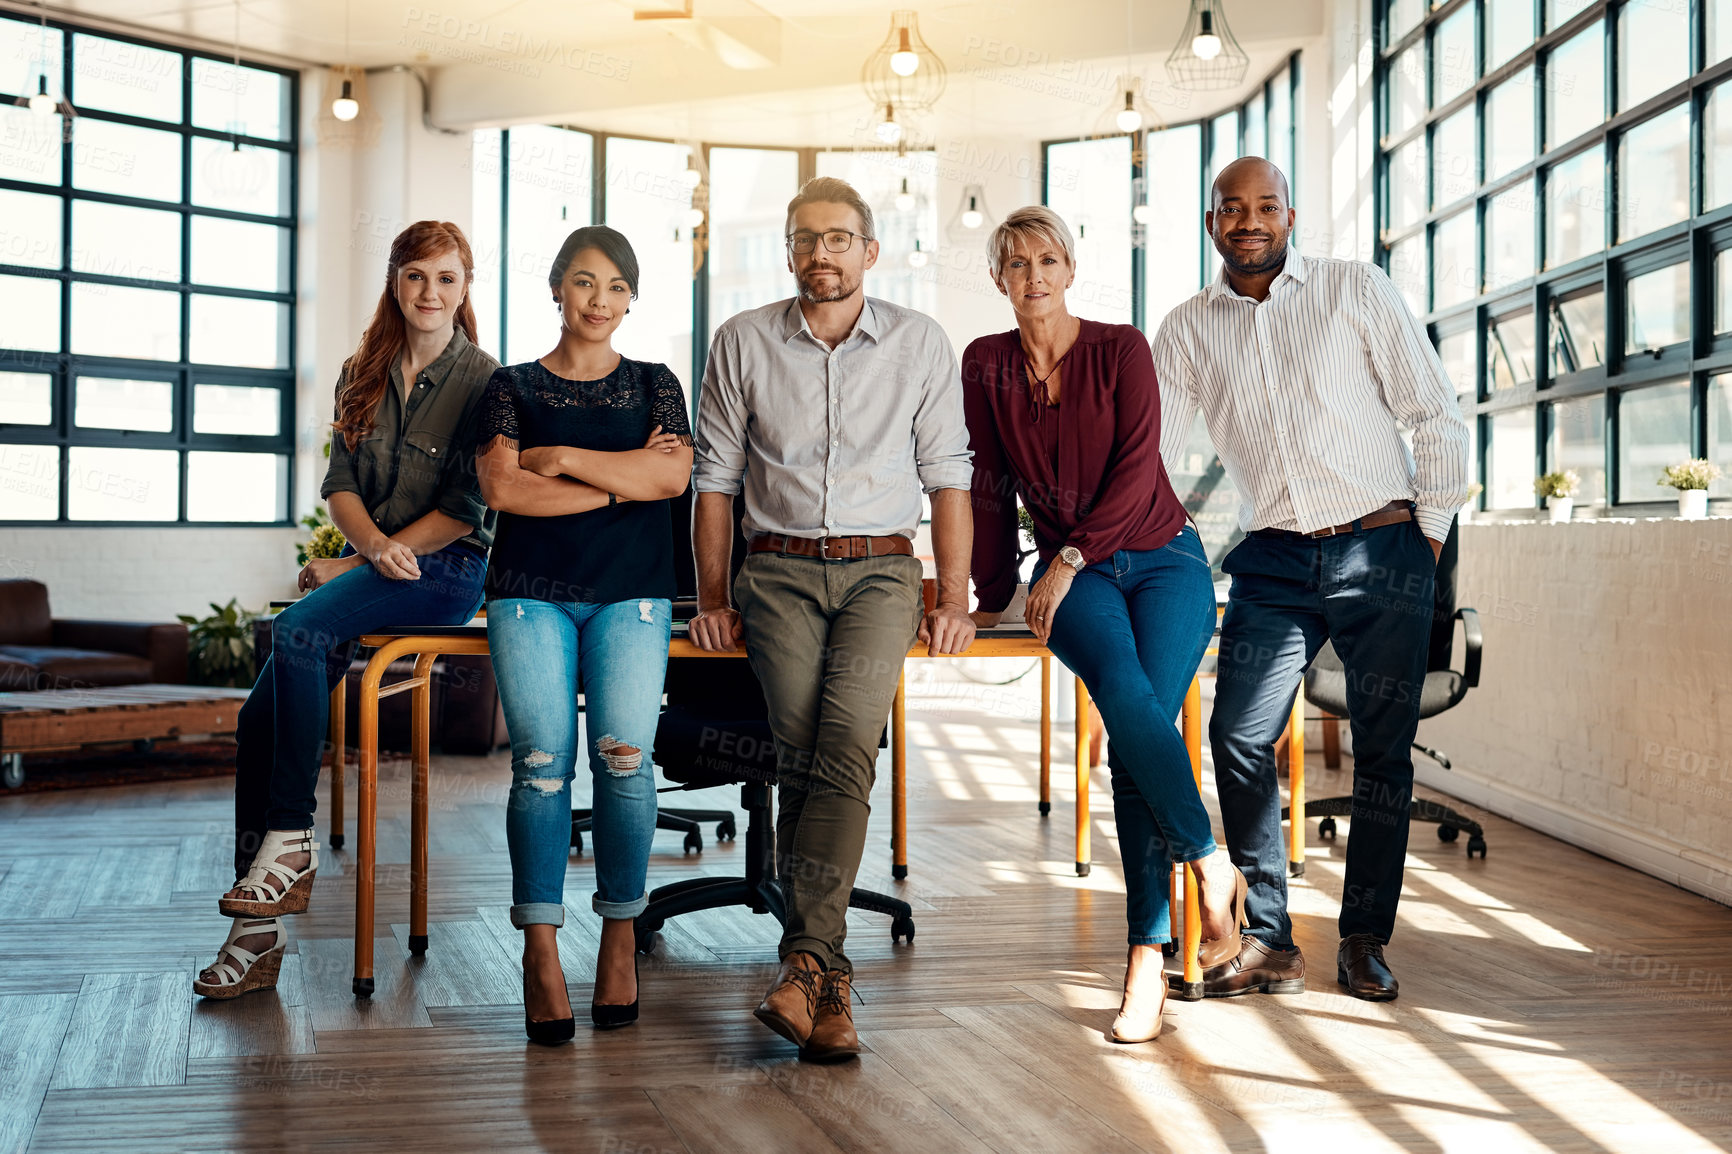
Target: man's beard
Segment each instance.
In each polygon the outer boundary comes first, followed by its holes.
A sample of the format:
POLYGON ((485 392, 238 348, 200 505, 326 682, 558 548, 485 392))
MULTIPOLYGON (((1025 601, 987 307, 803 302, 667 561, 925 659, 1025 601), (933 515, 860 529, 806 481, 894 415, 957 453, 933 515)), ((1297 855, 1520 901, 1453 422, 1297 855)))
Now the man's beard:
POLYGON ((1277 241, 1273 239, 1263 258, 1253 263, 1243 263, 1236 259, 1227 244, 1219 239, 1212 238, 1216 248, 1224 263, 1233 271, 1241 275, 1260 275, 1279 268, 1284 264, 1288 248, 1288 238, 1284 236, 1277 241))
POLYGON ((845 299, 860 290, 861 278, 849 280, 846 273, 841 269, 830 266, 823 269, 815 269, 799 277, 800 297, 808 303, 828 303, 845 299), (833 272, 835 279, 832 286, 816 289, 810 279, 815 273, 821 271, 833 272))

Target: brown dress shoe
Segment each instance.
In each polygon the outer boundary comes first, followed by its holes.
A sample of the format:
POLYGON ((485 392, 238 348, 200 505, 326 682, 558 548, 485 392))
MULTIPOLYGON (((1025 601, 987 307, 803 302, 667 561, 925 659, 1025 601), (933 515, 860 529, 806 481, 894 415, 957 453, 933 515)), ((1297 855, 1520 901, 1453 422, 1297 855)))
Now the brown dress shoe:
POLYGON ((795 952, 783 960, 771 988, 754 1013, 761 1022, 797 1046, 804 1047, 813 1029, 823 971, 817 959, 805 952, 795 952))
POLYGON ((1204 971, 1204 997, 1232 997, 1259 991, 1271 994, 1297 994, 1305 991, 1303 956, 1296 947, 1289 951, 1274 949, 1252 936, 1242 935, 1238 954, 1222 963, 1204 971))
POLYGON ((1393 1001, 1398 995, 1398 983, 1383 958, 1384 943, 1371 934, 1354 934, 1342 939, 1338 952, 1338 980, 1353 996, 1370 1001, 1393 1001))
POLYGON ((860 1052, 860 1043, 851 1018, 851 974, 838 970, 831 970, 824 974, 814 1023, 801 1056, 803 1060, 818 1062, 832 1062, 854 1057, 860 1052))

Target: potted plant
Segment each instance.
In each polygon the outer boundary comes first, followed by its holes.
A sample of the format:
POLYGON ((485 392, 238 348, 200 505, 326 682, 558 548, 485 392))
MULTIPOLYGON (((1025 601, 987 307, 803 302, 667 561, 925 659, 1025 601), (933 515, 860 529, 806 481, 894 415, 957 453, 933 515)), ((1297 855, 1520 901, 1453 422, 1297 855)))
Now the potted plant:
POLYGON ((1472 482, 1468 487, 1466 500, 1460 510, 1459 517, 1460 521, 1465 522, 1471 521, 1478 505, 1479 496, 1483 491, 1483 485, 1478 482, 1472 482))
POLYGON ((1707 516, 1707 498, 1710 484, 1721 476, 1721 470, 1713 463, 1705 459, 1690 459, 1666 468, 1657 483, 1677 490, 1680 519, 1701 519, 1707 516))
POLYGON ((1569 522, 1573 509, 1573 497, 1580 490, 1581 482, 1579 474, 1573 470, 1563 470, 1546 473, 1535 480, 1535 493, 1545 499, 1551 522, 1569 522))
POLYGON ((238 607, 236 598, 224 606, 210 605, 212 615, 202 620, 188 615, 178 615, 180 621, 187 626, 189 650, 189 680, 195 684, 236 687, 251 687, 256 678, 252 623, 256 615, 238 607))
POLYGON ((324 506, 316 505, 313 513, 304 516, 300 521, 311 533, 307 541, 297 543, 297 565, 305 566, 310 559, 338 557, 346 544, 346 538, 330 519, 324 506))

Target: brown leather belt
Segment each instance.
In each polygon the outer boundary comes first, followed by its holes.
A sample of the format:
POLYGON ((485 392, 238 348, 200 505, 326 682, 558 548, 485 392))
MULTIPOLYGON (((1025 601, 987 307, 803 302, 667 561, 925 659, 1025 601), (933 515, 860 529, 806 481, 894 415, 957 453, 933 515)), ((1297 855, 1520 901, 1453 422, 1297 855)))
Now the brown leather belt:
POLYGON ((827 559, 858 559, 881 556, 898 555, 913 556, 912 540, 903 536, 835 536, 823 538, 804 538, 771 533, 754 536, 748 544, 748 553, 775 552, 798 556, 827 559))
POLYGON ((1413 520, 1412 502, 1405 500, 1397 500, 1353 522, 1312 531, 1303 535, 1312 538, 1324 538, 1351 533, 1358 529, 1368 529, 1413 520))

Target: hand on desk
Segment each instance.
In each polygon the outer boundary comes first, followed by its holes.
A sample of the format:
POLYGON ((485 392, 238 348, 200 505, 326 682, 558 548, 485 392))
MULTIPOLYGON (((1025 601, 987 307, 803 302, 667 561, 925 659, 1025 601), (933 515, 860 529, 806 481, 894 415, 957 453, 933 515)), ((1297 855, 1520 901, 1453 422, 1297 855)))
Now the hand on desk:
POLYGON ((744 636, 743 622, 738 611, 730 607, 700 611, 690 622, 688 628, 688 638, 701 649, 714 652, 724 652, 733 651, 744 636))
POLYGON ((940 604, 924 616, 917 632, 918 640, 928 643, 929 656, 955 655, 966 651, 974 640, 976 625, 970 614, 957 606, 940 604))

